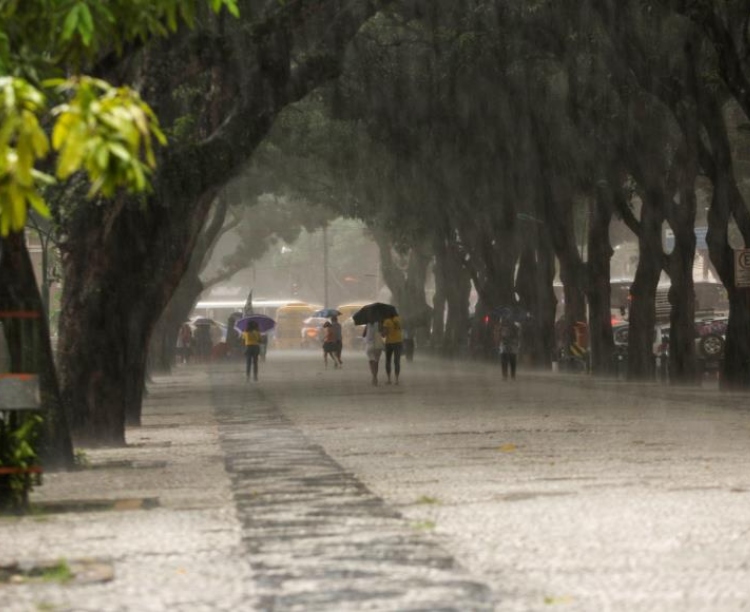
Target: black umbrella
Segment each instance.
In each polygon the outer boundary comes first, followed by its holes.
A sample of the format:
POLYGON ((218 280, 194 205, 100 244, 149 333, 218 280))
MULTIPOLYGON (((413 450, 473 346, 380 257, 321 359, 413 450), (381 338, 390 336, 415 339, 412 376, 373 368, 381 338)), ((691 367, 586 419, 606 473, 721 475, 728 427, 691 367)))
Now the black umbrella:
POLYGON ((359 310, 353 314, 352 318, 356 326, 371 323, 378 323, 384 320, 398 315, 396 308, 392 305, 378 302, 375 302, 364 306, 359 310))

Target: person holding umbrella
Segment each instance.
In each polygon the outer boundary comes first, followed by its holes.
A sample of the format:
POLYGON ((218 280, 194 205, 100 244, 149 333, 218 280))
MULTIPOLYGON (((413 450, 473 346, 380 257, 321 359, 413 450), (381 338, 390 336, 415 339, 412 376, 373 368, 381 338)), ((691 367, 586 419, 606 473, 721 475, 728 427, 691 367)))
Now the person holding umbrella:
POLYGON ((323 352, 325 369, 328 365, 328 356, 330 355, 334 365, 334 368, 338 368, 341 364, 337 354, 337 349, 334 329, 330 321, 326 321, 323 326, 323 352))
POLYGON ((400 361, 403 343, 403 334, 400 317, 396 315, 386 319, 383 323, 383 330, 385 338, 385 366, 387 378, 387 384, 391 385, 391 360, 393 360, 393 370, 395 377, 395 385, 399 385, 400 365, 400 361))
POLYGON ((257 321, 250 321, 242 335, 243 341, 245 346, 246 366, 246 380, 250 381, 250 374, 252 368, 254 381, 258 381, 258 360, 262 340, 257 321))
POLYGON ((384 346, 382 322, 387 319, 394 317, 398 315, 396 308, 389 304, 375 302, 364 306, 359 310, 353 314, 352 318, 355 325, 359 325, 366 324, 366 328, 364 333, 366 352, 372 377, 372 385, 378 386, 378 378, 379 362, 384 346))
POLYGON ((378 386, 378 380, 379 363, 384 347, 384 343, 380 323, 374 322, 366 324, 365 335, 364 333, 365 341, 366 353, 372 378, 372 386, 378 386))
POLYGON ((342 367, 342 363, 343 335, 342 327, 338 320, 338 315, 333 315, 330 319, 335 345, 335 353, 339 367, 342 367))

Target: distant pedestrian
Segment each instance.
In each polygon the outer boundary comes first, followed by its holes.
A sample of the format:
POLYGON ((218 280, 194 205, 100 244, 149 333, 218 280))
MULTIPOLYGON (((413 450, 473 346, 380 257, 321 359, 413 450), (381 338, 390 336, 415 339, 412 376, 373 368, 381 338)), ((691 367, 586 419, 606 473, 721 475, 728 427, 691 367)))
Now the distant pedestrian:
POLYGON ((193 334, 189 323, 185 322, 179 329, 177 343, 177 355, 180 363, 185 364, 189 363, 192 350, 193 334))
POLYGON ((338 320, 338 317, 335 315, 331 317, 331 326, 333 330, 334 337, 334 341, 336 344, 336 355, 338 362, 339 367, 342 367, 342 360, 343 338, 342 327, 338 320))
POLYGON ((199 362, 204 363, 208 361, 210 357, 212 346, 210 326, 205 324, 200 324, 195 326, 193 342, 195 349, 196 356, 199 362))
POLYGON ((379 323, 370 323, 366 325, 364 334, 366 353, 372 378, 372 385, 377 386, 378 382, 379 363, 384 347, 384 342, 381 328, 379 323))
POLYGON ((387 378, 387 384, 391 384, 391 361, 393 361, 393 369, 395 386, 399 384, 400 368, 400 362, 403 345, 403 334, 400 317, 397 315, 387 319, 383 323, 383 331, 385 338, 385 366, 387 378))
POLYGON ((242 335, 245 348, 246 364, 246 380, 250 381, 251 369, 254 381, 258 381, 258 361, 262 340, 258 325, 255 321, 251 321, 242 335))
POLYGON ((506 317, 501 320, 499 328, 499 348, 501 363, 501 368, 503 380, 507 380, 509 371, 511 379, 515 379, 516 375, 517 360, 517 356, 520 346, 520 326, 509 317, 506 317))
POLYGON ((340 364, 336 352, 337 352, 337 348, 335 340, 335 333, 332 324, 328 321, 326 321, 323 326, 323 354, 325 367, 328 368, 328 357, 330 356, 334 364, 334 368, 338 368, 340 364))

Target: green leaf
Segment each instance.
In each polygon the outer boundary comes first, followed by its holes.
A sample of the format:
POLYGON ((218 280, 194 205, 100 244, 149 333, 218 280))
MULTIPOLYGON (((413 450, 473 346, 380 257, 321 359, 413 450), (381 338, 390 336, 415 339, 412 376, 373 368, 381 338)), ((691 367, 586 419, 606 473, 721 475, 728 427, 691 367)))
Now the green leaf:
POLYGON ((75 4, 72 8, 64 20, 61 37, 63 41, 70 41, 78 27, 80 8, 80 4, 75 4))
POLYGON ((36 211, 38 213, 45 218, 50 218, 50 211, 46 204, 40 195, 35 191, 30 191, 27 195, 27 200, 36 211))
POLYGON ((79 31, 83 41, 86 46, 90 46, 94 33, 94 25, 92 16, 89 7, 85 4, 80 4, 81 8, 80 24, 79 31))
POLYGON ((123 161, 123 162, 130 163, 133 159, 130 153, 126 147, 119 143, 115 142, 111 142, 108 146, 111 153, 123 161))

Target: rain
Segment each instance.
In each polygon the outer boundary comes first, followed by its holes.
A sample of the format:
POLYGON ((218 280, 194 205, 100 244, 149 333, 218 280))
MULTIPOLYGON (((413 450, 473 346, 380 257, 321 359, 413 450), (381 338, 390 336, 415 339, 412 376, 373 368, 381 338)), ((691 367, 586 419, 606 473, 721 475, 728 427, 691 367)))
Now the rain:
POLYGON ((750 599, 747 450, 750 422, 750 6, 747 1, 597 0, 151 0, 145 3, 28 0, 0 3, 0 610, 197 610, 742 610, 750 599))

